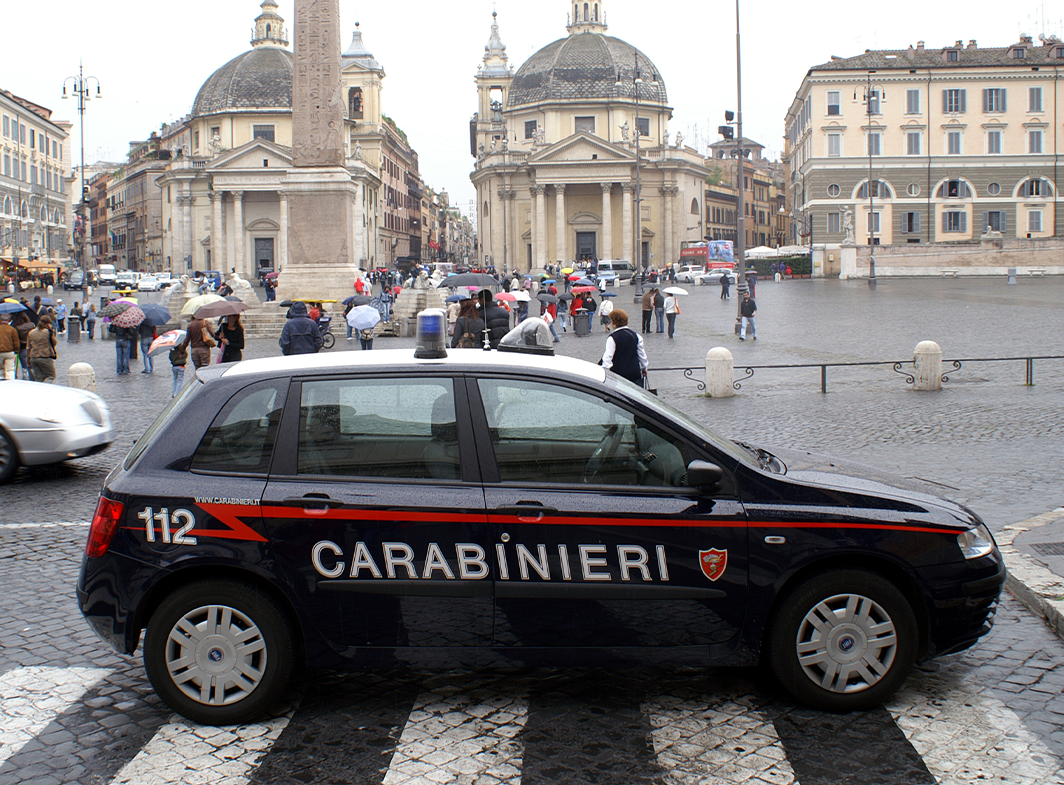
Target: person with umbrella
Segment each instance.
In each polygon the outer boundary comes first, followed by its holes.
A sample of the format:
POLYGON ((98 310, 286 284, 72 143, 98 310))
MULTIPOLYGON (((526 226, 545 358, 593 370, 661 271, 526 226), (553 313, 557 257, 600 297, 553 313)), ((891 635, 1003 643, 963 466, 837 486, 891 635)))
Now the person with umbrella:
POLYGON ((187 350, 195 368, 197 369, 210 365, 210 349, 217 345, 207 323, 203 318, 193 315, 188 325, 186 338, 182 345, 187 350))
POLYGON ((143 362, 142 374, 149 374, 153 373, 154 368, 151 356, 147 353, 153 341, 158 337, 154 326, 146 319, 137 326, 140 342, 140 346, 143 362))
POLYGON ((370 305, 358 305, 351 309, 346 318, 349 330, 358 330, 360 343, 362 350, 372 350, 374 334, 374 329, 381 320, 381 315, 377 308, 370 305))
POLYGON ((497 303, 489 290, 483 288, 478 294, 480 312, 482 313, 488 335, 490 348, 496 349, 500 341, 509 331, 509 315, 505 309, 497 303))
POLYGON ((668 338, 672 339, 674 337, 675 325, 676 320, 680 312, 677 299, 677 294, 673 291, 666 289, 667 296, 664 303, 664 308, 665 314, 668 324, 668 338))
POLYGON ((219 326, 216 335, 222 350, 220 363, 238 362, 242 360, 242 350, 245 344, 245 337, 244 328, 239 314, 228 314, 219 326))

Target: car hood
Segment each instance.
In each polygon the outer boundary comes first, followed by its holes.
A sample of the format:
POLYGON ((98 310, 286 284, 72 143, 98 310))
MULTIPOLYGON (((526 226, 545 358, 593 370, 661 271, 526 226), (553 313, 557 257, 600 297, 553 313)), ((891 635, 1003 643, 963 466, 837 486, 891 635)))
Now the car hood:
POLYGON ((831 487, 840 490, 864 495, 881 496, 904 501, 920 506, 937 508, 947 512, 966 525, 980 520, 976 514, 965 506, 940 495, 942 487, 916 478, 902 478, 861 463, 841 460, 801 450, 771 449, 771 453, 780 459, 786 466, 785 477, 801 483, 831 487))

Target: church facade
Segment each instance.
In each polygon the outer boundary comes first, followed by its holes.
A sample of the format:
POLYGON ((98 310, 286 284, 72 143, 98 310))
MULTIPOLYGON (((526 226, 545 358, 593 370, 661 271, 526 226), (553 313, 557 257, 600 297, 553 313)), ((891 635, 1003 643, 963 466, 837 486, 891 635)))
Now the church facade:
POLYGON ((471 151, 477 162, 471 179, 477 190, 481 261, 500 270, 540 271, 547 263, 586 259, 623 259, 644 267, 661 267, 678 261, 683 242, 702 240, 703 193, 708 172, 704 159, 677 134, 670 140, 668 123, 672 116, 663 79, 650 59, 632 45, 606 34, 605 1, 569 4, 568 36, 537 51, 515 73, 502 42, 496 14, 477 76, 478 109, 470 124, 471 151))

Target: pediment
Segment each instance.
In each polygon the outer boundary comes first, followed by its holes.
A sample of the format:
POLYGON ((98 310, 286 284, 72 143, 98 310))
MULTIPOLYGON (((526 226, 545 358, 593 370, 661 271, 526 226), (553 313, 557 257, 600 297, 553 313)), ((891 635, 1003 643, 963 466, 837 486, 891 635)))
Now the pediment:
POLYGON ((257 139, 241 147, 228 151, 210 162, 207 166, 207 170, 213 173, 222 173, 233 170, 262 169, 266 168, 286 170, 293 165, 292 154, 290 149, 262 139, 257 139), (268 161, 268 166, 263 167, 263 161, 268 161))
POLYGON ((544 149, 529 158, 529 163, 533 165, 538 164, 585 162, 594 160, 605 162, 634 162, 635 158, 633 153, 626 149, 612 144, 594 135, 581 131, 544 149))
POLYGON ((280 225, 274 221, 267 218, 261 218, 245 226, 246 230, 266 232, 275 232, 280 230, 280 225))

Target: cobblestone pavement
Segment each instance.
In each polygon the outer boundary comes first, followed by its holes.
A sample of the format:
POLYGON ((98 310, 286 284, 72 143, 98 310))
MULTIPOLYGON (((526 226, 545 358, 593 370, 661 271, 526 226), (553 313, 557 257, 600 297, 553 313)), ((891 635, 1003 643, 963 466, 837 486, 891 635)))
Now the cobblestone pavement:
MULTIPOLYGON (((108 653, 80 618, 72 594, 87 528, 102 479, 169 400, 171 377, 165 358, 153 375, 114 376, 112 342, 60 343, 60 383, 71 362, 92 362, 119 432, 112 450, 61 467, 22 471, 0 490, 0 783, 410 783, 848 783, 1064 783, 1064 644, 1012 598, 1004 599, 994 631, 972 650, 921 667, 886 708, 841 718, 794 707, 753 670, 536 670, 310 674, 285 712, 261 724, 222 729, 195 727, 169 712, 152 693, 139 660, 108 653)), ((915 393, 889 366, 829 371, 829 395, 821 395, 819 369, 757 371, 732 399, 708 400, 677 370, 651 374, 663 398, 725 434, 763 444, 812 449, 940 484, 944 494, 973 506, 996 530, 1061 505, 1063 361, 1037 361, 1034 387, 1024 387, 1024 364, 966 363, 940 393, 915 393)), ((675 339, 646 335, 652 368, 701 367, 707 349, 725 345, 735 354, 738 377, 747 365, 906 360, 919 340, 936 339, 949 359, 1063 354, 1064 280, 1032 279, 1010 288, 1001 281, 884 279, 875 293, 862 282, 797 281, 758 284, 759 341, 740 343, 731 331, 735 304, 719 302, 719 289, 690 287, 675 339)), ((589 339, 565 333, 558 352, 595 360, 605 337, 597 324, 589 339)), ((275 341, 251 341, 248 357, 277 355, 275 341)), ((381 339, 376 348, 411 347, 413 339, 381 339)), ((638 307, 622 301, 636 322, 638 307)))
POLYGON ((150 689, 139 658, 123 658, 104 649, 80 618, 72 594, 86 533, 84 523, 0 524, 0 773, 0 785, 207 783, 229 785, 241 783, 429 785, 433 783, 554 785, 564 783, 692 785, 749 784, 969 785, 973 783, 1064 784, 1064 644, 1011 598, 1004 600, 994 631, 972 650, 919 667, 892 701, 882 709, 839 717, 796 707, 755 669, 513 669, 446 671, 415 670, 309 674, 281 714, 260 723, 223 729, 196 726, 169 712, 150 689))

